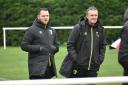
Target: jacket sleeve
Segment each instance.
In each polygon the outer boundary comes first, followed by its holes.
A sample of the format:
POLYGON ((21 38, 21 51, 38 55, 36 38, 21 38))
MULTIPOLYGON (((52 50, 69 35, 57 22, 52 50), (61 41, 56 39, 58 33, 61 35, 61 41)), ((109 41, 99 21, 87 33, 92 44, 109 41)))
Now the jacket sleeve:
POLYGON ((54 53, 58 52, 59 50, 59 43, 57 35, 57 32, 55 31, 54 44, 55 48, 54 53))
POLYGON ((39 46, 41 45, 33 45, 32 43, 33 39, 33 35, 31 31, 33 30, 30 28, 28 28, 24 35, 23 39, 21 43, 21 49, 27 52, 37 52, 41 50, 39 49, 43 49, 39 46))
POLYGON ((71 32, 68 39, 67 44, 67 49, 70 57, 75 61, 76 61, 76 58, 78 54, 76 48, 77 40, 79 35, 79 31, 78 28, 79 30, 79 25, 77 23, 76 27, 75 25, 71 32))
POLYGON ((106 48, 106 39, 105 35, 104 28, 102 28, 101 33, 100 39, 101 37, 100 41, 99 50, 99 55, 100 57, 99 56, 100 60, 101 65, 104 60, 106 48))
POLYGON ((119 50, 119 56, 118 54, 120 60, 122 57, 128 57, 128 27, 125 29, 124 29, 121 35, 121 42, 119 50))

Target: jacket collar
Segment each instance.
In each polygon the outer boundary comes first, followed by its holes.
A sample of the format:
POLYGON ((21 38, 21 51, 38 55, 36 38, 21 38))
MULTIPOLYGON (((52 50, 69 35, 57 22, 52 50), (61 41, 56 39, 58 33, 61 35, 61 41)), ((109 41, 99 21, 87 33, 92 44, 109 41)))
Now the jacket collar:
POLYGON ((127 8, 124 14, 124 22, 128 21, 128 10, 127 8))
POLYGON ((45 28, 49 28, 49 24, 46 25, 37 19, 35 19, 35 22, 34 20, 33 25, 35 25, 40 28, 45 29, 45 28))

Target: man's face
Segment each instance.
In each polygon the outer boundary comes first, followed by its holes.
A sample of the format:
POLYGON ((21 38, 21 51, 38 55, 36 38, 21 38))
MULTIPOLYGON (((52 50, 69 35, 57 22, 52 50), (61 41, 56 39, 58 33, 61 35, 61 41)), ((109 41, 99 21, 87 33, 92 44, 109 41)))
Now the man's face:
POLYGON ((40 21, 46 25, 48 24, 49 20, 49 12, 44 10, 41 10, 37 17, 39 21, 40 21))
POLYGON ((98 11, 96 10, 89 10, 86 17, 87 17, 89 24, 93 26, 97 21, 98 17, 98 11))

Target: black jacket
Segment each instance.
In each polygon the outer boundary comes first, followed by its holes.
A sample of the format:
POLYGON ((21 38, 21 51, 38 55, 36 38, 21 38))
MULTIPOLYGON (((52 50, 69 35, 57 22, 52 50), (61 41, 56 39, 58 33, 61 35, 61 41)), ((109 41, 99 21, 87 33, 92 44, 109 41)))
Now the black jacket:
POLYGON ((48 66, 48 64, 52 66, 54 71, 53 75, 57 74, 56 73, 56 70, 54 60, 54 54, 59 50, 57 38, 56 31, 49 26, 49 25, 45 27, 45 25, 41 23, 41 22, 36 19, 33 23, 33 25, 29 28, 27 30, 25 33, 25 34, 21 43, 21 47, 24 51, 28 52, 28 61, 29 73, 30 77, 32 75, 43 75, 45 72, 48 66))
POLYGON ((123 30, 122 28, 120 36, 121 38, 121 42, 119 50, 118 58, 119 62, 123 67, 128 69, 128 8, 125 12, 124 17, 124 21, 123 30))
POLYGON ((99 68, 104 59, 106 44, 105 40, 104 29, 100 24, 98 21, 92 28, 88 23, 88 20, 86 19, 82 21, 78 24, 74 26, 74 28, 70 34, 69 37, 67 44, 67 46, 68 52, 70 56, 73 60, 74 61, 83 68, 87 70, 97 70, 95 71, 99 70, 99 68))

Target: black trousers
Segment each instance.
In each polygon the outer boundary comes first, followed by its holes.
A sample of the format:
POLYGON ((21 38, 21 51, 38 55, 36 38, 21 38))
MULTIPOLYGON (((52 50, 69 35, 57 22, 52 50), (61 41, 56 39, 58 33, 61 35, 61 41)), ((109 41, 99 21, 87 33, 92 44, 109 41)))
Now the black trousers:
MULTIPOLYGON (((97 71, 91 70, 86 70, 80 67, 80 66, 75 70, 73 72, 73 76, 72 74, 71 78, 79 78, 92 77, 97 77, 98 76, 97 71)), ((96 85, 94 84, 87 84, 90 85, 96 85)))
POLYGON ((97 70, 88 70, 77 64, 75 66, 74 64, 74 69, 72 73, 73 73, 71 77, 74 78, 78 78, 91 77, 97 77, 97 70))
MULTIPOLYGON (((80 70, 76 72, 76 74, 73 74, 73 76, 72 77, 74 77, 74 78, 84 78, 84 77, 97 77, 97 72, 94 71, 91 71, 91 70, 80 70)), ((74 70, 75 71, 75 70, 74 70)), ((75 72, 74 73, 75 73, 75 72)))
MULTIPOLYGON (((124 73, 123 74, 124 76, 128 76, 128 68, 124 68, 124 73)), ((124 83, 121 85, 128 85, 128 83, 124 83)))
POLYGON ((36 79, 49 79, 53 77, 54 76, 54 72, 52 68, 53 67, 48 67, 45 73, 46 74, 40 75, 33 75, 29 76, 30 81, 31 80, 36 79))

